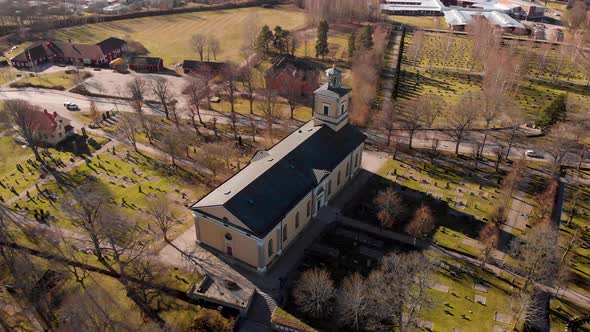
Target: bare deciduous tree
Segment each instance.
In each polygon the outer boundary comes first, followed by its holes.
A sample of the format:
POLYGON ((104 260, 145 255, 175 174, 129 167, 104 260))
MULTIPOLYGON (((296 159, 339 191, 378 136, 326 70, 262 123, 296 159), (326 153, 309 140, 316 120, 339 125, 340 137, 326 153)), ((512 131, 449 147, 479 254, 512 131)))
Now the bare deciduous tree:
POLYGON ((71 191, 62 204, 65 210, 72 218, 72 223, 83 231, 88 240, 90 248, 89 252, 95 256, 102 266, 112 273, 119 275, 118 280, 125 289, 128 297, 140 308, 143 314, 161 327, 165 327, 166 323, 151 306, 146 296, 147 289, 143 288, 130 280, 130 277, 141 278, 151 278, 152 274, 147 270, 143 269, 149 262, 148 251, 153 242, 148 233, 132 221, 119 218, 115 208, 111 203, 113 199, 106 188, 98 183, 96 179, 88 178, 85 183, 71 191))
POLYGON ((511 254, 515 259, 516 265, 520 269, 525 280, 522 291, 528 291, 536 283, 546 283, 551 281, 558 265, 559 259, 556 246, 558 239, 558 232, 551 223, 544 222, 536 225, 531 228, 524 237, 524 239, 516 238, 510 244, 511 250, 511 254))
MULTIPOLYGON (((221 51, 221 47, 218 39, 214 37, 210 36, 207 40, 207 49, 208 49, 207 53, 211 52, 213 55, 214 60, 217 61, 216 55, 221 51)), ((209 62, 209 58, 208 56, 208 60, 209 62)))
POLYGON ((424 125, 424 115, 423 110, 428 108, 425 103, 420 99, 411 101, 407 108, 407 112, 402 116, 400 123, 402 127, 408 132, 409 137, 408 148, 412 150, 412 144, 414 136, 418 130, 420 130, 424 125))
POLYGON ((374 203, 377 208, 377 217, 380 222, 382 226, 389 227, 399 222, 399 217, 405 212, 403 203, 402 205, 402 200, 400 196, 393 187, 389 187, 377 193, 376 197, 374 199, 374 203))
POLYGON ((327 271, 316 268, 303 272, 296 284, 293 294, 296 304, 302 312, 314 318, 321 318, 329 316, 333 309, 333 302, 336 292, 333 281, 330 275, 327 271))
POLYGON ((484 265, 490 261, 493 257, 493 254, 497 247, 499 239, 499 230, 497 226, 493 223, 487 223, 480 231, 478 238, 482 245, 480 252, 481 264, 484 265))
POLYGON ((392 137, 394 132, 397 119, 397 110, 392 106, 390 107, 385 107, 382 111, 378 113, 374 121, 378 129, 384 132, 386 136, 386 146, 390 146, 392 137))
POLYGON ((427 291, 432 282, 432 276, 436 267, 435 261, 418 252, 412 252, 403 254, 396 253, 385 256, 382 260, 380 268, 372 272, 368 279, 370 292, 369 309, 369 317, 367 321, 367 330, 391 330, 394 326, 383 326, 389 322, 394 322, 401 332, 409 331, 412 326, 417 326, 416 315, 420 309, 424 309, 430 305, 430 299, 427 291))
POLYGON ((434 229, 435 223, 434 225, 435 220, 431 208, 426 205, 422 204, 416 211, 414 215, 408 225, 406 225, 405 231, 410 235, 415 238, 423 238, 434 229))
POLYGON ((207 41, 207 37, 201 34, 194 34, 191 39, 191 45, 194 51, 195 51, 199 54, 200 60, 201 61, 203 61, 204 52, 206 47, 207 41))
POLYGON ((579 128, 577 125, 566 122, 562 122, 553 126, 549 132, 545 141, 546 145, 546 151, 550 154, 553 159, 552 164, 552 174, 556 175, 562 165, 566 155, 574 150, 578 142, 580 133, 579 128))
POLYGON ((165 78, 159 77, 154 77, 151 81, 151 87, 152 91, 159 99, 165 114, 166 119, 170 119, 169 112, 169 105, 173 99, 172 94, 169 88, 169 83, 165 78))
POLYGON ((246 64, 241 68, 239 76, 240 81, 247 94, 247 98, 249 102, 249 106, 250 114, 254 114, 253 102, 254 104, 254 95, 256 88, 256 77, 254 73, 254 68, 250 61, 248 61, 250 55, 246 54, 246 64))
POLYGON ((290 118, 293 119, 294 117, 294 113, 297 103, 297 99, 301 94, 301 84, 297 79, 293 79, 286 82, 282 82, 280 92, 282 96, 286 99, 289 106, 290 112, 290 118))
POLYGON ((417 66, 418 61, 420 58, 422 48, 425 42, 425 32, 422 30, 416 30, 413 34, 409 52, 411 55, 411 59, 413 63, 414 68, 418 67, 417 66))
POLYGON ((445 103, 444 99, 440 96, 436 94, 432 93, 427 93, 421 98, 423 102, 422 105, 423 109, 421 111, 423 115, 423 118, 425 122, 425 126, 430 129, 432 128, 435 121, 442 113, 445 103))
POLYGON ((171 158, 171 166, 176 167, 176 159, 183 155, 187 146, 185 146, 186 142, 178 131, 173 129, 174 130, 166 130, 163 135, 161 139, 160 149, 171 158))
POLYGON ((354 273, 354 274, 344 279, 337 293, 337 302, 336 311, 339 322, 342 326, 349 327, 356 331, 361 330, 368 315, 367 311, 369 307, 368 299, 369 295, 369 290, 368 285, 364 278, 358 273, 354 273))
POLYGON ((529 323, 533 323, 540 319, 544 313, 543 303, 533 291, 522 291, 512 294, 510 303, 511 313, 513 323, 512 330, 516 331, 518 326, 529 323))
POLYGON ((452 108, 448 117, 448 121, 451 127, 450 135, 456 143, 455 154, 459 156, 459 149, 460 145, 464 140, 468 132, 468 131, 476 117, 477 112, 473 112, 474 109, 477 109, 476 104, 471 94, 465 93, 461 98, 457 105, 452 108))
POLYGON ((42 143, 42 139, 41 134, 38 130, 38 123, 34 112, 44 112, 38 107, 33 105, 27 101, 20 99, 9 99, 4 102, 4 111, 6 115, 2 120, 7 128, 14 128, 19 136, 25 141, 33 153, 37 161, 44 162, 39 152, 39 148, 42 143))
POLYGON ((277 98, 275 92, 269 87, 265 87, 267 88, 262 89, 261 94, 263 98, 262 102, 258 106, 264 120, 265 120, 267 128, 272 143, 274 135, 273 128, 280 118, 281 116, 281 112, 277 106, 277 98))
POLYGON ((132 115, 128 114, 123 114, 121 119, 120 126, 120 132, 125 139, 131 144, 136 152, 139 152, 137 145, 137 133, 140 127, 140 125, 136 119, 132 115))

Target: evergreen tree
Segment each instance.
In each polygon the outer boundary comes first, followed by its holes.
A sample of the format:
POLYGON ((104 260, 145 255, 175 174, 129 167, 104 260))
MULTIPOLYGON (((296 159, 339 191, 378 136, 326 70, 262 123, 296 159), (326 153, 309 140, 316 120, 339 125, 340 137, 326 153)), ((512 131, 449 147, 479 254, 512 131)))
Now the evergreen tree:
POLYGON ((329 26, 327 21, 323 20, 324 21, 321 21, 318 27, 318 34, 316 44, 316 57, 321 56, 323 61, 325 56, 329 53, 328 40, 328 36, 329 26))
POLYGON ((567 106, 567 94, 559 94, 555 100, 542 111, 536 123, 536 125, 544 130, 548 129, 550 127, 556 123, 562 121, 566 120, 567 106))
POLYGON ((281 53, 288 53, 288 37, 290 33, 288 30, 284 30, 281 26, 276 26, 274 29, 273 44, 276 49, 281 53))
POLYGON ((356 42, 357 42, 356 38, 356 34, 357 33, 353 32, 349 35, 348 42, 348 55, 349 59, 352 59, 356 51, 356 42))
POLYGON ((256 45, 256 49, 265 53, 268 53, 270 45, 270 43, 273 39, 273 34, 268 25, 264 25, 261 29, 261 30, 257 37, 256 45))
POLYGON ((359 47, 363 49, 370 49, 374 46, 373 39, 373 30, 371 25, 365 25, 361 30, 361 32, 359 38, 359 47))

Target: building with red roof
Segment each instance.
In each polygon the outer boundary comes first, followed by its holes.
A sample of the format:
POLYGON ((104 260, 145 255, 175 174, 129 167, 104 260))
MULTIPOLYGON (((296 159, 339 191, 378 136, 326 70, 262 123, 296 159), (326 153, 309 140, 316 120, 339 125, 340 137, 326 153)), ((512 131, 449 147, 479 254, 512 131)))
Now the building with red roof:
POLYGON ((41 111, 39 110, 27 110, 27 125, 33 132, 43 143, 54 146, 73 134, 74 132, 73 128, 70 124, 71 121, 61 116, 56 112, 50 113, 46 110, 41 111))
POLYGON ((113 60, 121 56, 125 49, 126 45, 125 41, 114 37, 110 37, 94 45, 90 44, 73 43, 69 41, 65 42, 57 41, 45 41, 37 43, 28 48, 24 51, 11 59, 11 64, 17 68, 31 68, 49 62, 65 64, 75 64, 97 66, 103 66, 107 65, 113 60))

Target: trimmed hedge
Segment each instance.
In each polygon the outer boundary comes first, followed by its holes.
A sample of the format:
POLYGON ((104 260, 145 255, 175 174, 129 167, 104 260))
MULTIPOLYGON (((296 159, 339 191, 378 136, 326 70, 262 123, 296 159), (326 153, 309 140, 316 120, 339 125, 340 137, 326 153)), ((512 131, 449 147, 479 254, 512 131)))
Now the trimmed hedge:
POLYGON ((66 90, 64 86, 59 85, 53 86, 49 86, 39 85, 31 83, 25 83, 13 82, 9 84, 9 87, 14 88, 32 88, 47 89, 58 90, 62 91, 66 90))

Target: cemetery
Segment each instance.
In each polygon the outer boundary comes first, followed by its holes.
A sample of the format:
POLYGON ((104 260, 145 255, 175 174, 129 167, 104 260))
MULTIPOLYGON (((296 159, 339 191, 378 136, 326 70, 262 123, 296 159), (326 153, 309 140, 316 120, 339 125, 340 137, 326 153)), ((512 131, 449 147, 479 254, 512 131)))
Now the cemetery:
MULTIPOLYGON (((506 306, 512 287, 509 279, 502 275, 498 276, 473 265, 468 265, 429 250, 424 254, 438 260, 436 272, 427 291, 431 301, 429 305, 422 306, 417 319, 424 330, 441 331, 469 331, 477 329, 492 331, 495 327, 508 328, 511 321, 510 308, 506 306), (507 317, 508 321, 495 320, 497 315, 507 317)), ((294 277, 306 270, 316 267, 328 270, 337 287, 345 277, 357 272, 366 277, 376 266, 380 258, 392 251, 396 252, 414 250, 411 246, 353 228, 338 223, 329 229, 307 250, 303 261, 294 277)), ((285 308, 289 313, 319 329, 328 329, 333 324, 329 320, 317 321, 307 321, 304 315, 299 313, 296 305, 289 301, 285 308)))
MULTIPOLYGON (((344 214, 354 219, 361 220, 373 225, 379 225, 373 200, 379 191, 390 186, 394 187, 401 197, 407 210, 400 218, 400 222, 391 226, 392 231, 403 232, 406 223, 412 216, 410 212, 418 208, 422 201, 431 207, 434 213, 436 226, 431 235, 432 240, 441 246, 455 250, 474 257, 479 257, 479 243, 476 239, 482 227, 488 222, 489 217, 500 199, 498 182, 502 174, 496 173, 492 165, 481 163, 476 170, 471 167, 473 162, 465 159, 443 154, 436 161, 432 161, 414 150, 412 153, 398 152, 395 159, 389 159, 377 175, 372 177, 358 195, 358 199, 344 210, 344 214)), ((505 241, 509 242, 513 235, 521 234, 519 230, 508 229, 501 234, 505 241)))
MULTIPOLYGON (((472 43, 467 37, 446 33, 425 33, 421 50, 417 53, 413 49, 411 33, 406 35, 405 44, 406 51, 402 60, 403 65, 400 76, 400 90, 397 95, 403 100, 411 100, 428 93, 439 95, 445 99, 447 109, 456 104, 461 94, 467 91, 482 91, 482 65, 474 61, 472 43)), ((538 112, 547 106, 560 94, 567 93, 570 98, 581 104, 587 103, 590 99, 590 91, 586 86, 588 77, 582 71, 575 66, 574 59, 562 56, 559 49, 511 40, 504 42, 505 46, 528 59, 527 68, 527 79, 522 80, 514 99, 517 106, 521 109, 528 120, 533 120, 538 116, 538 112)))
POLYGON ((569 252, 562 258, 570 263, 570 270, 572 277, 567 284, 568 287, 587 296, 590 296, 590 284, 587 277, 590 275, 590 228, 588 225, 588 219, 590 216, 590 171, 584 170, 579 172, 574 169, 568 169, 566 172, 566 177, 569 181, 564 183, 565 189, 564 195, 565 199, 561 217, 560 234, 560 247, 569 252), (577 187, 570 182, 573 178, 577 179, 577 187))
POLYGON ((61 172, 66 171, 83 158, 92 153, 108 142, 107 139, 91 136, 85 137, 77 135, 70 140, 63 142, 58 148, 41 148, 41 154, 46 164, 43 166, 36 160, 28 147, 19 145, 11 136, 0 136, 0 153, 2 153, 3 159, 0 163, 0 202, 5 203, 15 199, 26 191, 33 189, 35 185, 39 185, 41 182, 53 180, 52 172, 61 172))
POLYGON ((42 223, 52 226, 62 227, 68 229, 73 229, 73 225, 69 224, 68 217, 60 206, 60 202, 66 189, 90 178, 105 186, 108 190, 111 202, 116 206, 120 206, 122 214, 132 217, 140 225, 145 226, 149 223, 150 217, 147 213, 147 208, 150 200, 163 195, 175 203, 174 209, 180 222, 179 226, 174 229, 173 233, 180 232, 190 225, 191 218, 189 211, 185 207, 204 194, 206 190, 199 178, 190 172, 180 169, 172 169, 164 163, 148 155, 135 152, 129 147, 113 145, 105 151, 97 155, 86 163, 75 168, 67 173, 65 183, 53 182, 41 185, 30 191, 28 196, 14 202, 13 208, 27 213, 30 217, 41 216, 36 218, 42 223))

